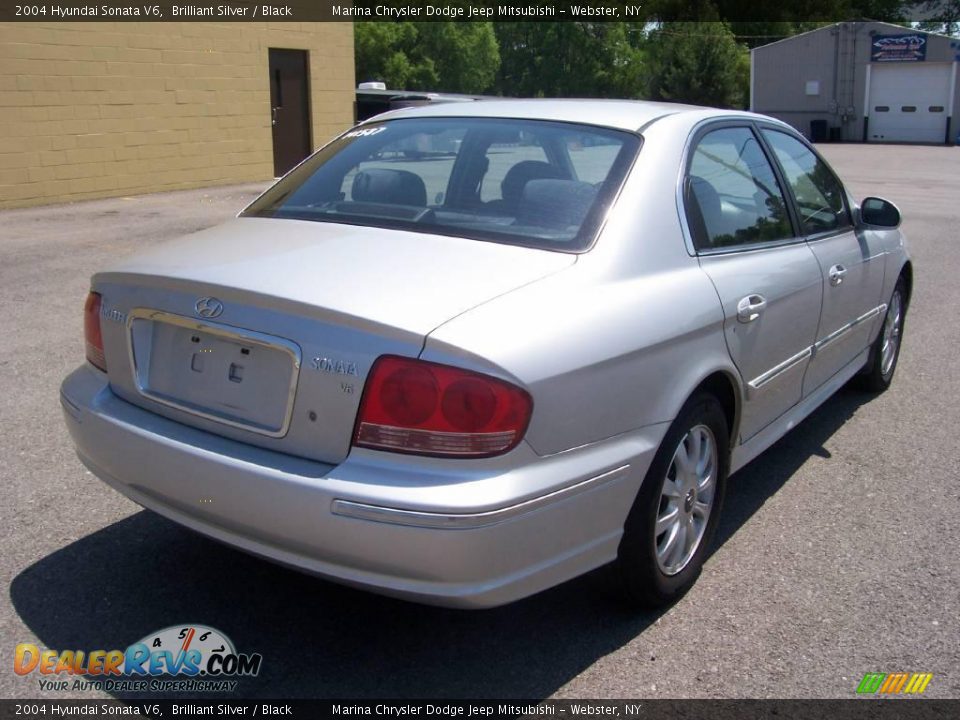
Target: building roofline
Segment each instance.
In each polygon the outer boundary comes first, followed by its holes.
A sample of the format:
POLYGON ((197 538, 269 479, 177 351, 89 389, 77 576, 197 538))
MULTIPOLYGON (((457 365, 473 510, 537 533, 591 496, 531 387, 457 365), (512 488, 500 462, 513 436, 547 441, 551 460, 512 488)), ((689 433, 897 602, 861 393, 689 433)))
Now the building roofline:
POLYGON ((892 29, 906 33, 914 32, 932 36, 941 37, 955 42, 957 38, 945 34, 911 28, 883 21, 867 19, 857 19, 837 22, 800 33, 763 45, 750 49, 751 53, 771 47, 775 45, 795 40, 805 35, 822 32, 837 28, 842 25, 851 24, 863 24, 882 25, 892 29))

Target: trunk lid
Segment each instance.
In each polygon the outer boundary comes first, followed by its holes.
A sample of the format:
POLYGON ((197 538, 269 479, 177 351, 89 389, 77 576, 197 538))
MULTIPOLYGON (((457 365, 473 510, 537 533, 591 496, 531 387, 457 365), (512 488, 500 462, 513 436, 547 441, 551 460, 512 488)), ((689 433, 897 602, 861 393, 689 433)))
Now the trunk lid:
POLYGON ((103 295, 102 324, 110 383, 116 393, 130 402, 181 422, 248 443, 329 463, 341 462, 348 453, 363 384, 370 367, 380 354, 419 355, 426 335, 442 323, 486 301, 574 264, 576 255, 435 235, 294 220, 242 218, 146 251, 94 278, 94 289, 103 295), (208 318, 198 314, 198 301, 212 297, 219 303, 200 303, 208 318))

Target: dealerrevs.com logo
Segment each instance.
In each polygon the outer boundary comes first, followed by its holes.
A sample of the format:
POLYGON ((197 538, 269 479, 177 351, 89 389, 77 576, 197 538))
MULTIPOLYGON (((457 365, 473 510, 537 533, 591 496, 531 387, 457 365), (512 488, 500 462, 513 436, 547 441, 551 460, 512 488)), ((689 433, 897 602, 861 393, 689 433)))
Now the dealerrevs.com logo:
POLYGON ((64 691, 69 690, 222 692, 235 690, 240 677, 253 677, 259 674, 263 659, 260 653, 245 654, 237 652, 231 640, 222 632, 207 626, 194 624, 169 627, 147 636, 123 650, 41 650, 36 644, 24 643, 17 645, 14 660, 14 671, 20 676, 37 673, 40 690, 64 691))

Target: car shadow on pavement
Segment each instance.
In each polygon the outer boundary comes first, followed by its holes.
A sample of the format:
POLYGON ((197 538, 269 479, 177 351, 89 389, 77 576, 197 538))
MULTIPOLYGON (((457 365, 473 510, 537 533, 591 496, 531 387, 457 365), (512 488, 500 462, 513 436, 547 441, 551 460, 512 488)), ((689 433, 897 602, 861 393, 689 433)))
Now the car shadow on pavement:
POLYGON ((744 525, 799 469, 812 455, 828 459, 832 457, 825 446, 829 438, 854 415, 859 407, 873 399, 874 395, 846 386, 829 399, 801 423, 779 440, 759 457, 731 477, 728 483, 722 515, 710 554, 714 553, 744 525))
MULTIPOLYGON (((59 650, 123 649, 148 634, 172 625, 195 623, 215 627, 232 639, 238 652, 263 654, 262 670, 256 678, 243 678, 232 697, 311 698, 543 698, 551 694, 603 657, 636 639, 662 612, 632 612, 612 591, 609 574, 602 569, 512 605, 485 611, 459 611, 417 605, 335 585, 263 562, 201 537, 145 510, 62 548, 25 569, 11 582, 10 597, 21 618, 45 646, 59 650)), ((733 478, 714 551, 730 538, 811 456, 824 454, 823 444, 869 397, 848 391, 838 394, 768 452, 733 478)), ((177 698, 165 693, 135 694, 116 692, 118 698, 177 698)))

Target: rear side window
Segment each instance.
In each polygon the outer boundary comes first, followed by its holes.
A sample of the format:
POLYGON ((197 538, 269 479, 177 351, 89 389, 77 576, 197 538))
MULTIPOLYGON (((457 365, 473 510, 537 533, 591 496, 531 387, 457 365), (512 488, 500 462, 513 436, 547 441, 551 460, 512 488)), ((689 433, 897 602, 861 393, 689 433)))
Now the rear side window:
POLYGON ((640 138, 632 133, 567 123, 487 118, 409 118, 365 125, 349 132, 308 159, 259 198, 243 214, 249 216, 272 217, 412 230, 574 252, 589 248, 640 146, 640 138))
POLYGON ((797 203, 804 234, 811 235, 840 230, 852 225, 846 203, 842 185, 826 164, 802 142, 783 132, 772 130, 762 130, 783 170, 797 203))
POLYGON ((784 197, 773 170, 756 137, 749 128, 722 128, 707 133, 699 139, 693 153, 686 182, 686 205, 692 232, 698 249, 706 250, 766 243, 791 238, 793 234, 784 197))

